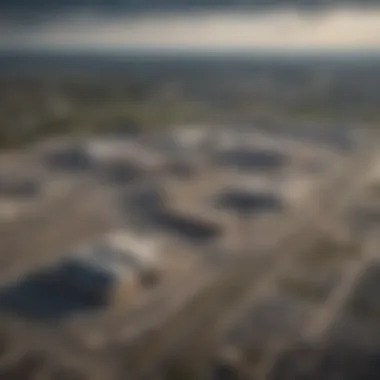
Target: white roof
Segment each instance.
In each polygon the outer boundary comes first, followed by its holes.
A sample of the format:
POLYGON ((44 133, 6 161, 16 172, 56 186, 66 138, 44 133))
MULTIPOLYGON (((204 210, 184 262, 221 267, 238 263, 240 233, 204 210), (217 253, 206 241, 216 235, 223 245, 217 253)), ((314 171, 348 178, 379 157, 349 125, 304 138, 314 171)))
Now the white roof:
POLYGON ((124 231, 116 231, 103 236, 95 242, 90 242, 76 249, 72 259, 80 262, 87 266, 88 265, 118 273, 129 271, 133 272, 137 269, 148 266, 156 266, 158 263, 158 250, 157 243, 148 239, 144 239, 124 231))
POLYGON ((85 148, 89 155, 94 159, 100 161, 104 161, 118 159, 132 159, 145 165, 154 165, 160 162, 160 156, 149 150, 142 145, 140 145, 134 141, 124 140, 120 140, 116 138, 95 138, 86 141, 85 148))
POLYGON ((102 160, 103 159, 113 158, 125 154, 126 149, 127 151, 130 147, 129 143, 125 141, 121 141, 115 138, 113 139, 98 138, 94 138, 89 140, 85 142, 85 150, 89 153, 91 157, 102 160))
POLYGON ((107 242, 115 249, 127 253, 136 257, 139 261, 146 262, 155 262, 158 258, 158 242, 145 237, 141 236, 134 235, 127 232, 121 231, 117 231, 110 233, 107 237, 107 242))
POLYGON ((186 126, 174 131, 174 136, 181 146, 185 148, 189 148, 189 149, 198 147, 202 143, 206 137, 206 131, 197 126, 186 126))

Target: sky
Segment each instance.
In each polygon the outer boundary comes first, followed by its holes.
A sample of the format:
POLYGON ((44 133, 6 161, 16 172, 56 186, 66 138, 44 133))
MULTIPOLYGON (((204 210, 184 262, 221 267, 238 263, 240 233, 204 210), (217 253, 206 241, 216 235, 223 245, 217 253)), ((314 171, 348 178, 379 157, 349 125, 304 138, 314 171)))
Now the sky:
POLYGON ((0 27, 0 48, 73 49, 85 50, 118 51, 130 49, 140 50, 209 51, 243 52, 260 51, 313 51, 317 50, 340 51, 380 50, 380 9, 359 9, 341 8, 317 13, 306 13, 288 9, 275 11, 251 12, 231 11, 174 12, 154 13, 144 12, 137 15, 107 16, 86 12, 51 18, 35 24, 15 25, 11 23, 2 23, 0 27))

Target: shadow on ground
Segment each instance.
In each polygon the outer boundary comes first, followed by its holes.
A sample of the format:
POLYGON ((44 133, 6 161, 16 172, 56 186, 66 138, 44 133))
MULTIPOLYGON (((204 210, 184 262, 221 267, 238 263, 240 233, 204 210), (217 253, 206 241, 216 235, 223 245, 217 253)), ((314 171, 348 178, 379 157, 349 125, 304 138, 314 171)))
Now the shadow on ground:
POLYGON ((268 212, 280 212, 284 210, 284 206, 282 200, 276 195, 268 192, 233 189, 227 189, 218 194, 213 201, 215 208, 222 209, 239 214, 248 214, 268 212))
POLYGON ((39 271, 28 276, 18 282, 3 288, 0 292, 0 311, 11 313, 24 317, 46 321, 55 321, 63 319, 79 313, 94 311, 106 305, 106 295, 113 279, 100 272, 73 264, 68 263, 64 265, 39 271), (76 286, 79 278, 81 286, 76 286))

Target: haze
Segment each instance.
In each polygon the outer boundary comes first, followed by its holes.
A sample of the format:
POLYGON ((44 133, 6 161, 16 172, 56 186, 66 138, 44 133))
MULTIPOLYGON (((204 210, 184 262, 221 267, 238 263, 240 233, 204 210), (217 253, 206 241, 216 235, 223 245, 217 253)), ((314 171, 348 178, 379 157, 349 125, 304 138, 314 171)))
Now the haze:
POLYGON ((149 14, 132 17, 128 16, 108 18, 87 14, 69 16, 42 22, 37 25, 20 28, 4 27, 0 37, 0 48, 35 48, 121 50, 128 49, 149 50, 153 49, 186 50, 219 50, 223 51, 286 50, 378 50, 380 46, 380 8, 378 9, 339 9, 318 13, 304 13, 293 10, 262 13, 246 13, 218 12, 149 14))

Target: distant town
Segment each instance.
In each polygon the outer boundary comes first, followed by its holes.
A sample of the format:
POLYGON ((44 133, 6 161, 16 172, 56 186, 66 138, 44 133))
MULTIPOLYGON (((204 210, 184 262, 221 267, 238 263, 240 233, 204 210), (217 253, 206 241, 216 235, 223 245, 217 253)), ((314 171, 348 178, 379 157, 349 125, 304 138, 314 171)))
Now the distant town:
POLYGON ((334 125, 356 123, 377 125, 380 120, 378 101, 380 94, 380 71, 377 57, 276 58, 270 57, 238 57, 234 58, 205 56, 196 57, 138 56, 100 56, 95 54, 71 55, 5 53, 0 56, 0 100, 0 140, 2 146, 16 145, 35 139, 44 134, 79 133, 107 130, 126 124, 146 130, 151 130, 188 122, 251 122, 257 118, 309 122, 316 121, 330 123, 334 125))

